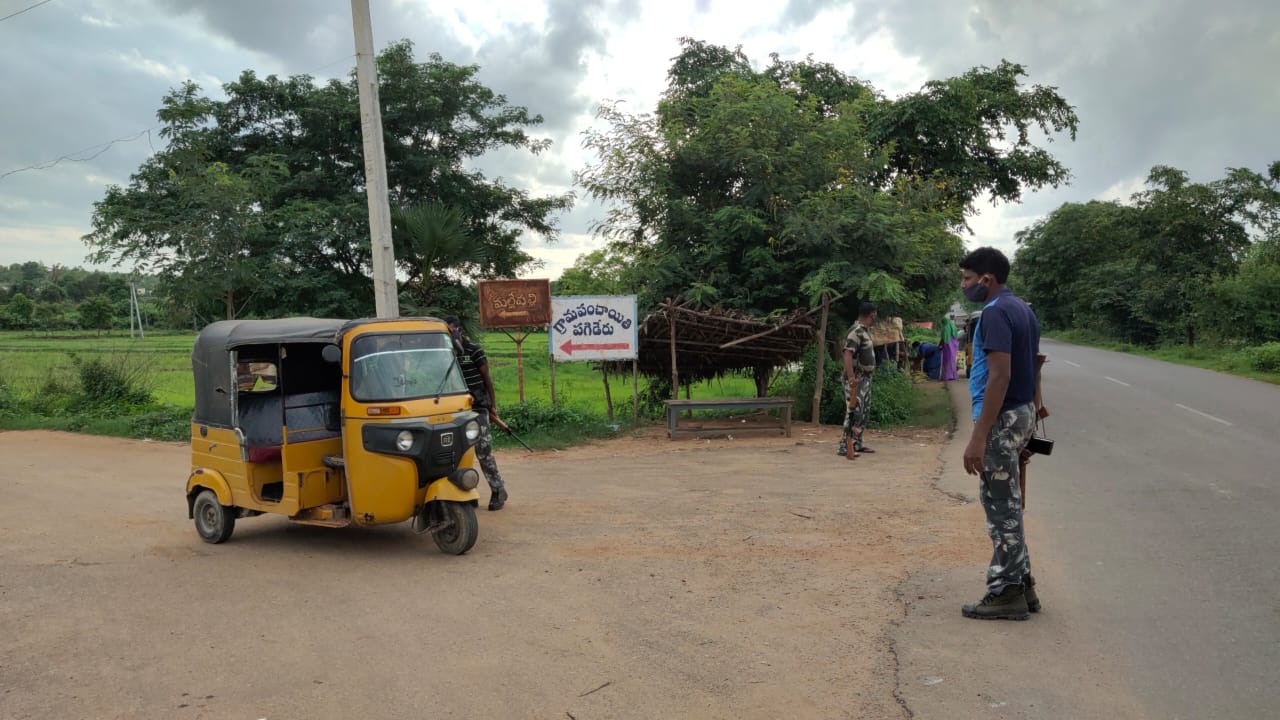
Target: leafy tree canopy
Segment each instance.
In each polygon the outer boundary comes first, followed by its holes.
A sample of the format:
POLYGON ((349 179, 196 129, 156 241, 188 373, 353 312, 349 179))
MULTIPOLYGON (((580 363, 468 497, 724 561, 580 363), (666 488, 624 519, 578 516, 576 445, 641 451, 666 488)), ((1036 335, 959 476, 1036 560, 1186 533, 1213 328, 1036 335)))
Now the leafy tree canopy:
POLYGON ((1016 235, 1020 247, 1013 263, 1024 293, 1050 328, 1088 328, 1124 341, 1148 344, 1177 339, 1193 344, 1201 327, 1227 339, 1264 340, 1280 329, 1280 285, 1275 284, 1280 267, 1280 163, 1272 163, 1265 175, 1244 168, 1229 168, 1224 178, 1206 183, 1192 183, 1185 172, 1163 165, 1151 169, 1145 188, 1126 203, 1112 202, 1068 203, 1016 235))
MULTIPOLYGON (((92 232, 85 237, 95 262, 129 262, 161 276, 167 296, 202 318, 300 313, 351 317, 371 313, 370 248, 358 95, 355 75, 318 86, 310 76, 260 78, 249 70, 223 88, 226 100, 209 99, 191 82, 174 89, 163 100, 158 114, 168 146, 143 163, 125 187, 112 186, 94 208, 92 232)), ((555 213, 571 207, 572 195, 537 197, 474 170, 469 161, 503 147, 539 154, 549 143, 526 132, 542 120, 476 81, 477 66, 457 66, 432 53, 425 62, 414 61, 412 44, 404 40, 385 49, 377 58, 390 202, 394 208, 430 204, 454 209, 458 223, 479 250, 455 269, 458 276, 489 277, 514 275, 534 262, 518 245, 523 234, 556 239, 555 213)), ((416 255, 416 243, 399 241, 398 266, 418 288, 439 279, 421 275, 425 265, 442 274, 438 259, 416 255)))
POLYGON ((653 113, 630 114, 609 103, 598 110, 605 127, 587 132, 583 143, 599 157, 575 176, 589 194, 612 205, 595 230, 620 242, 647 277, 641 303, 650 306, 664 297, 685 296, 762 315, 812 304, 823 295, 845 294, 845 317, 861 298, 882 302, 886 313, 928 317, 944 310, 953 294, 965 219, 984 192, 999 200, 1016 201, 1022 189, 1066 182, 1068 170, 1033 142, 1032 129, 1075 134, 1075 111, 1051 88, 1020 86, 1023 68, 1006 62, 993 69, 979 67, 958 78, 929 83, 919 93, 888 100, 869 85, 813 58, 791 63, 773 56, 769 65, 758 72, 740 51, 685 38, 669 70, 667 91, 653 113))

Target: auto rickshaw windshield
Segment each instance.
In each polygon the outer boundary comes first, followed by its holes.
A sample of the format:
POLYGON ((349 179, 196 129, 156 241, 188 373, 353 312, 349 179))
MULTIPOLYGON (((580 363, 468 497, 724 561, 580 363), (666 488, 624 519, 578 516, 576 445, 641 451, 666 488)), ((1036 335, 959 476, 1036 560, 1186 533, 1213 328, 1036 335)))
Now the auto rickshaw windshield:
POLYGON ((364 402, 381 402, 412 399, 467 392, 467 387, 454 355, 449 335, 443 332, 375 334, 359 337, 352 343, 350 377, 350 391, 354 399, 364 402))

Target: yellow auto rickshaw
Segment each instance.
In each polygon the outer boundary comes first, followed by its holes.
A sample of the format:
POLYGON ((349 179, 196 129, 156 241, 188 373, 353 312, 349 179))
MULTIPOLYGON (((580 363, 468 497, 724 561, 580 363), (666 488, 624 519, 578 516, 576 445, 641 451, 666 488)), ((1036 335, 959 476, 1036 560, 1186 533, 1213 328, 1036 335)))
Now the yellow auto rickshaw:
POLYGON ((478 483, 474 447, 481 431, 445 323, 439 319, 353 320, 290 318, 273 320, 237 320, 212 323, 197 336, 192 356, 196 400, 191 430, 192 467, 186 488, 189 515, 203 541, 222 544, 231 536, 236 520, 266 513, 283 515, 298 523, 334 527, 411 522, 415 532, 431 534, 440 550, 453 554, 467 553, 478 537, 478 483))

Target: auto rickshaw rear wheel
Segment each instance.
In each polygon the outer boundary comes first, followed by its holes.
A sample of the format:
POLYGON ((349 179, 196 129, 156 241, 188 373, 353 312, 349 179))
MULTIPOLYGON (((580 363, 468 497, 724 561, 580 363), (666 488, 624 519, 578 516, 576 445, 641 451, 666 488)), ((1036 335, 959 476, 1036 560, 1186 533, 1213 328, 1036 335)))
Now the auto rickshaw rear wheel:
POLYGON ((218 500, 216 495, 212 490, 204 489, 197 496, 193 505, 193 512, 196 531, 205 542, 213 544, 218 544, 226 541, 231 535, 234 529, 236 516, 233 508, 221 505, 218 500))
POLYGON ((443 501, 442 505, 444 512, 451 522, 449 526, 435 532, 433 537, 439 549, 446 553, 457 555, 464 554, 473 547, 478 537, 478 522, 474 507, 469 503, 443 501))

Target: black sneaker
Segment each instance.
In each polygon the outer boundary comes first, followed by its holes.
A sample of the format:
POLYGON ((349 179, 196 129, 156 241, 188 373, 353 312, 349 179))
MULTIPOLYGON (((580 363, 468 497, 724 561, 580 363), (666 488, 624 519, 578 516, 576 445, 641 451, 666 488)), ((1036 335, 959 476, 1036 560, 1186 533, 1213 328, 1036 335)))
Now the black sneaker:
POLYGON ((1041 603, 1035 590, 1036 582, 1033 576, 1028 574, 1026 579, 1025 592, 1026 603, 1028 607, 1029 612, 1034 613, 1041 611, 1041 603))
POLYGON ((998 594, 988 593, 982 600, 975 604, 965 604, 962 608, 962 615, 969 618, 982 619, 996 619, 1025 620, 1029 618, 1029 610, 1023 585, 1008 585, 998 594))
POLYGON ((492 492, 490 501, 488 507, 488 511, 496 511, 503 508, 508 497, 508 492, 504 487, 492 492))

